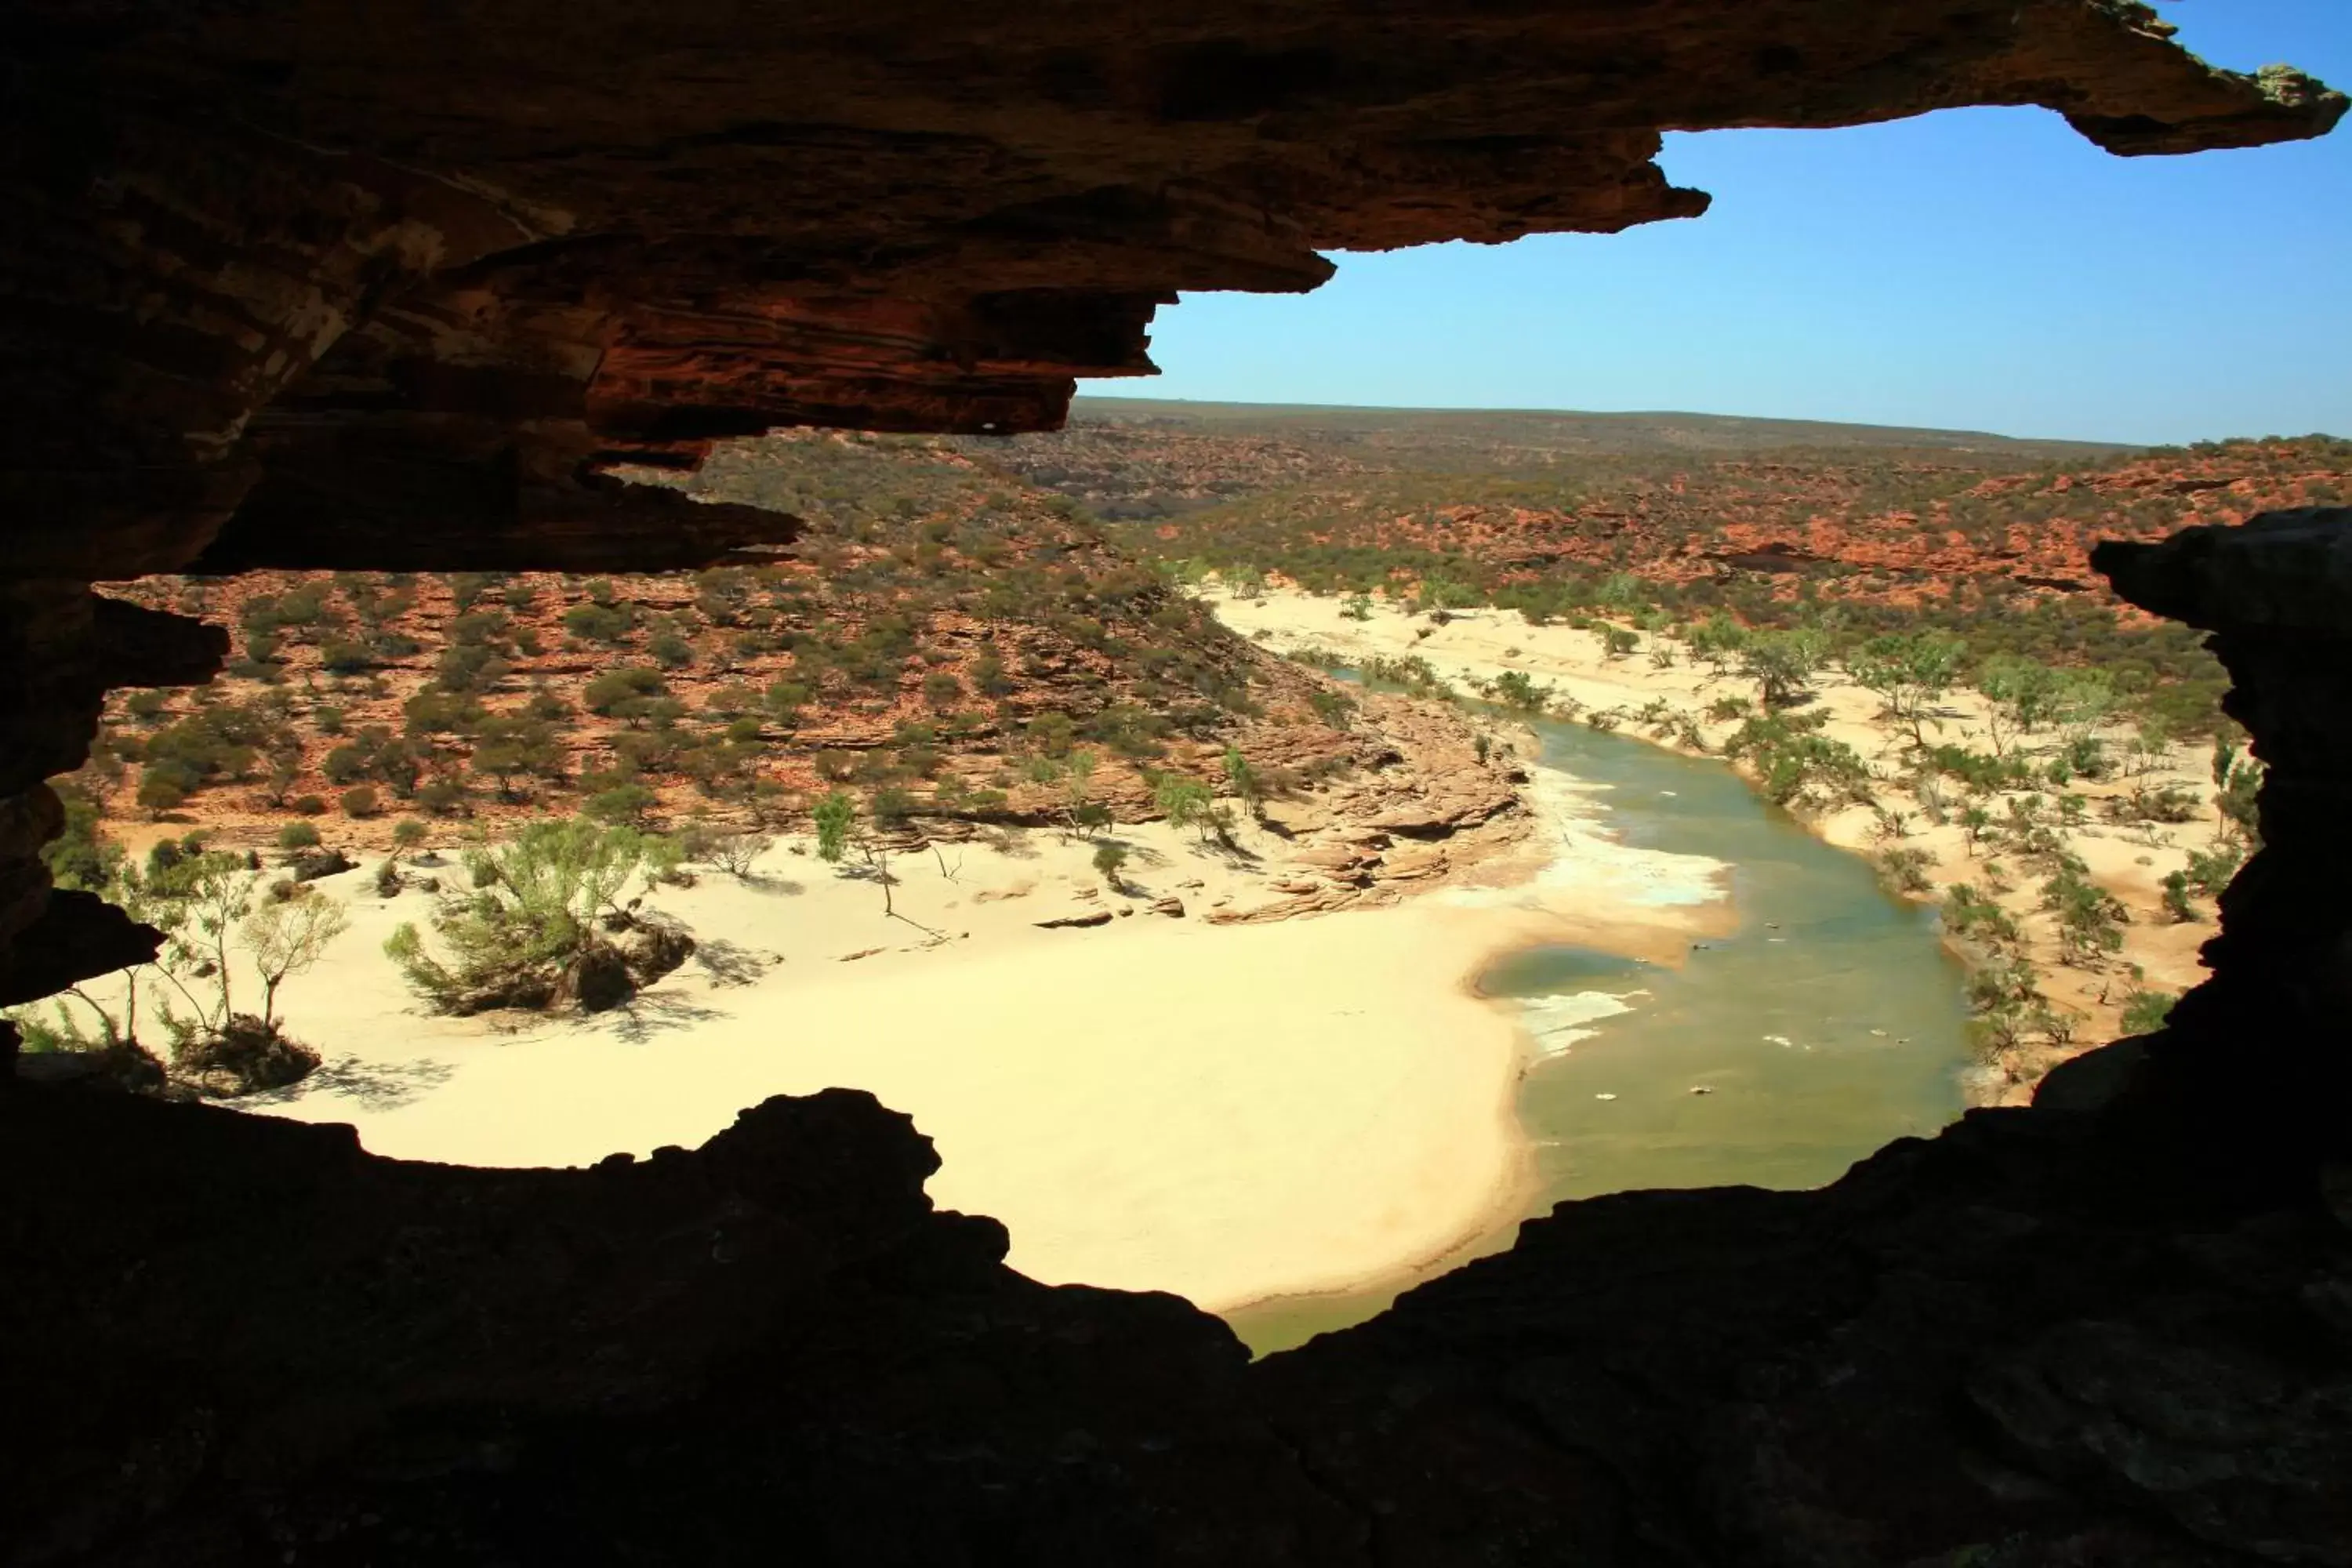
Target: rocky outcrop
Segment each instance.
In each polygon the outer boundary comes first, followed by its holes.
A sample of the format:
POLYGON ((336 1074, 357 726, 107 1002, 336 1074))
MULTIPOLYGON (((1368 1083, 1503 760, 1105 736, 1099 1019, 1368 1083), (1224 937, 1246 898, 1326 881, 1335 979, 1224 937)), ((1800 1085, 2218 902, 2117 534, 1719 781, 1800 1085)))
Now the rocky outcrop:
POLYGON ((2352 907, 2344 895, 2352 883, 2352 510, 2309 509, 2266 515, 2239 528, 2191 528, 2158 545, 2108 543, 2093 559, 2123 596, 2152 611, 2212 631, 2210 644, 2234 680, 2224 709, 2246 729, 2267 772, 2258 803, 2263 845, 2220 900, 2221 931, 2200 952, 2212 976, 2176 1005, 2167 1029, 2146 1042, 2141 1089, 2210 1130, 2219 1122, 2233 1131, 2218 1161, 2242 1160, 2306 1177, 2314 1157, 2352 1158, 2352 907))
POLYGON ((96 731, 105 693, 111 686, 197 686, 217 672, 228 643, 225 632, 194 620, 95 595, 85 584, 41 579, 11 581, 0 574, 0 1005, 26 1001, 154 955, 159 935, 91 897, 52 898, 50 875, 38 852, 64 824, 61 803, 44 779, 79 766, 96 731))
POLYGON ((1567 1563, 1815 1568, 1822 1564, 2195 1564, 2352 1562, 2341 1479, 2352 1456, 2351 1211, 2303 1206, 2257 1215, 2218 1209, 2179 1169, 2137 1163, 2077 1116, 1977 1111, 1933 1142, 1898 1142, 1822 1193, 1643 1193, 1566 1204, 1522 1228, 1516 1247, 1407 1294, 1386 1315, 1253 1368, 1260 1394, 1321 1485, 1375 1521, 1372 1560, 1385 1564, 1567 1563))
MULTIPOLYGON (((1213 924, 1258 923, 1394 902, 1412 886, 1472 871, 1525 845, 1536 823, 1522 796, 1528 774, 1515 758, 1512 743, 1532 749, 1532 736, 1498 745, 1449 705, 1357 689, 1349 771, 1314 786, 1263 801, 1256 807, 1259 818, 1285 842, 1266 864, 1268 900, 1211 910, 1203 919, 1213 924)), ((1269 774, 1284 771, 1270 759, 1299 753, 1312 739, 1292 730, 1275 733, 1280 744, 1251 752, 1250 761, 1269 774)))

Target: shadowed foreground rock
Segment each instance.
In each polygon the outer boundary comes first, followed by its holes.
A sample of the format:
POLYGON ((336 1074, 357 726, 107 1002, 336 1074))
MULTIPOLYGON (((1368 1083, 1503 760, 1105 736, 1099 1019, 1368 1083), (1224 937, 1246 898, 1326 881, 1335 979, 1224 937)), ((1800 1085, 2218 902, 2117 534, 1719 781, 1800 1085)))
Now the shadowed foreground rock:
POLYGON ((2221 931, 2200 951, 2212 977, 2178 1005, 2166 1029, 2148 1039, 2137 1097, 2151 1109, 2205 1124, 2217 1145, 2215 1163, 2236 1164, 2242 1180, 2284 1159, 2291 1171, 2314 1155, 2352 1161, 2352 509, 2305 509, 2267 514, 2239 528, 2191 527, 2156 545, 2106 543, 2092 558, 2126 600, 2214 633, 2208 643, 2234 679, 2223 707, 2245 728, 2267 770, 2259 802, 2263 843, 2220 900, 2221 931))
POLYGON ((43 1260, 0 1295, 2 1560, 13 1563, 1559 1563, 1650 1565, 2345 1563, 2352 1546, 2352 1195, 2257 1211, 2218 1209, 2098 1136, 2094 1117, 1983 1111, 1933 1142, 1898 1143, 1823 1194, 1649 1193, 1562 1205, 1512 1250, 1412 1292, 1379 1321, 1252 1366, 1225 1327, 1173 1298, 1035 1285, 1007 1270, 995 1222, 930 1211, 919 1184, 937 1162, 905 1119, 851 1091, 767 1101, 700 1150, 571 1172, 466 1171, 364 1156, 347 1132, 100 1092, 18 1088, 0 1115, 5 1257, 43 1260))
POLYGON ((1173 1298, 1040 1287, 1003 1268, 1004 1232, 994 1221, 932 1212, 920 1185, 938 1161, 904 1118, 852 1091, 766 1102, 701 1149, 573 1172, 488 1172, 384 1161, 360 1153, 350 1132, 112 1094, 18 1087, 0 1113, 0 1255, 22 1262, 1 1294, 0 1562, 205 1564, 256 1563, 1255 1563, 1340 1561, 1355 1530, 1246 1405, 1244 1351, 1222 1324, 1173 1298))

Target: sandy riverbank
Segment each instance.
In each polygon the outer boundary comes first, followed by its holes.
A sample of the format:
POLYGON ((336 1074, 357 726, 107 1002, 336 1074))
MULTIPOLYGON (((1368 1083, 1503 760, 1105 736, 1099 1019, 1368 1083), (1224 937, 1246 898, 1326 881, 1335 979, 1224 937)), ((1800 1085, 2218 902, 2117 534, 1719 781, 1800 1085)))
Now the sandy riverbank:
POLYGON ((929 1187, 940 1205, 996 1215, 1011 1227, 1013 1265, 1043 1280, 1178 1291, 1208 1307, 1365 1285, 1443 1255, 1516 1215, 1529 1179, 1513 1092, 1530 1050, 1515 1009, 1479 1000, 1471 982, 1497 954, 1537 941, 1570 940, 1669 962, 1727 919, 1713 863, 1623 847, 1607 837, 1596 796, 1552 775, 1528 793, 1539 821, 1519 850, 1416 897, 1319 917, 1215 925, 1206 916, 1266 905, 1265 886, 1286 879, 1280 836, 1244 825, 1239 860, 1157 824, 1117 830, 1130 850, 1125 893, 1104 890, 1086 844, 1045 829, 998 835, 893 859, 897 909, 940 935, 885 916, 877 886, 823 866, 802 840, 782 839, 745 881, 706 870, 693 888, 657 889, 648 903, 687 923, 701 944, 696 958, 622 1010, 590 1019, 429 1017, 405 991, 380 944, 396 923, 426 915, 431 895, 415 889, 380 900, 364 870, 320 884, 349 903, 353 924, 320 966, 286 987, 289 1026, 328 1058, 310 1081, 248 1110, 357 1127, 366 1148, 394 1157, 506 1165, 586 1163, 613 1152, 698 1143, 761 1098, 841 1085, 870 1089, 936 1141, 945 1165, 929 1187), (1040 929, 1037 921, 1104 909, 1123 910, 1095 928, 1040 929), (1149 911, 1169 895, 1184 902, 1182 919, 1149 911))
MULTIPOLYGON (((1378 602, 1369 621, 1349 619, 1340 599, 1272 587, 1255 599, 1240 600, 1210 589, 1225 623, 1277 653, 1321 647, 1349 659, 1419 655, 1442 677, 1467 688, 1516 670, 1572 700, 1581 711, 1615 709, 1629 715, 1659 700, 1693 721, 1712 750, 1737 724, 1706 719, 1705 709, 1719 696, 1753 696, 1752 682, 1711 673, 1679 643, 1645 634, 1640 652, 1611 659, 1596 634, 1559 625, 1535 627, 1514 611, 1467 610, 1442 626, 1378 602), (1657 666, 1647 654, 1660 641, 1675 648, 1673 663, 1657 666)), ((2200 900, 2200 919, 2176 923, 2163 912, 2161 881, 2212 837, 2210 808, 2196 822, 2152 828, 2099 822, 2099 803, 2127 787, 2120 777, 2069 785, 2088 799, 2091 820, 2064 831, 2068 847, 2128 912, 2122 952, 2097 969, 2069 968, 2059 961, 2053 921, 2039 908, 2035 880, 2012 865, 2013 887, 1997 899, 2021 924, 2050 1000, 2080 1017, 2072 1043, 2033 1046, 2004 1056, 1978 1093, 1990 1102, 2024 1100, 2043 1071, 2074 1051, 2116 1037, 2134 964, 2152 988, 2179 993, 2204 978, 2196 949, 2214 933, 2210 902, 2200 900)), ((1972 852, 1958 822, 1934 825, 1915 809, 1900 839, 1885 837, 1878 815, 1865 806, 1808 816, 1806 825, 1830 844, 1870 855, 1898 846, 1926 852, 1925 874, 1937 890, 1953 882, 1984 883, 1986 854, 1972 852)), ((1809 710, 1826 714, 1825 734, 1853 748, 1882 779, 1892 781, 1909 735, 1881 717, 1881 699, 1832 668, 1816 678, 1809 710)), ((1986 704, 1971 690, 1955 689, 1942 707, 1934 739, 1988 752, 1986 704)), ((2180 744, 2156 761, 2147 780, 2210 796, 2206 750, 2180 744)), ((1660 744, 1675 744, 1628 718, 1618 731, 1660 744)), ((2112 752, 2122 752, 2130 731, 2118 724, 2105 731, 2112 752)), ((2047 731, 2022 743, 2030 755, 2046 752, 2054 741, 2047 731)), ((1908 810, 1915 803, 1888 791, 1891 802, 1908 810)), ((1988 801, 1996 813, 2005 808, 2006 795, 1988 801)))

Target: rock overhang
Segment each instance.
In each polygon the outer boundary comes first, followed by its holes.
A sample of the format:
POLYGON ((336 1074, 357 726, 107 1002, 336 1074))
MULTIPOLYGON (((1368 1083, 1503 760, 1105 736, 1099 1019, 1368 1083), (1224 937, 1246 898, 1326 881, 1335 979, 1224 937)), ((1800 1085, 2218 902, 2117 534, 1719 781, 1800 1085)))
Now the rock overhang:
POLYGON ((303 531, 334 529, 339 563, 367 535, 394 550, 410 523, 545 540, 538 564, 561 565, 586 510, 600 538, 674 531, 672 509, 615 500, 597 477, 617 460, 691 462, 709 438, 789 425, 1003 434, 1058 426, 1077 377, 1146 374, 1151 311, 1181 290, 1301 291, 1330 275, 1323 252, 1622 227, 1704 212, 1706 196, 1672 185, 1654 162, 1664 132, 1740 126, 1837 127, 1969 104, 2042 104, 2111 151, 2136 155, 2253 144, 2325 132, 2346 100, 2296 71, 2221 72, 2182 51, 2138 0, 1600 5, 978 6, 923 1, 782 7, 526 1, 489 8, 35 0, 22 10, 10 123, 17 235, 0 253, 17 308, 0 345, 0 486, 14 504, 0 570, 87 578, 184 567, 240 514, 224 562, 292 565, 303 531))

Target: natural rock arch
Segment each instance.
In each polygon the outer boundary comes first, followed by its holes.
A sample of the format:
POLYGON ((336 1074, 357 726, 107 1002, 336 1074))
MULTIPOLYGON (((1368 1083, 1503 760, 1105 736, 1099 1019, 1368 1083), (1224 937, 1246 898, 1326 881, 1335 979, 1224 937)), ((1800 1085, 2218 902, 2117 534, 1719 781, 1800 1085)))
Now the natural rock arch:
MULTIPOLYGON (((2347 521, 2299 516, 2104 562, 2129 597, 2216 629, 2270 774, 2263 853, 2229 899, 2213 981, 2167 1035, 2054 1076, 2048 1110, 1980 1114, 1933 1142, 1895 1145, 1823 1194, 1654 1193, 1571 1205, 1370 1325, 1251 1369, 1223 1328, 1172 1299, 1036 1286, 1003 1269, 1001 1227, 928 1208, 924 1142, 865 1096, 769 1102, 702 1150, 572 1172, 474 1172, 374 1160, 341 1131, 0 1082, 0 1336, 2 1538, 22 1562, 812 1558, 847 1562, 2227 1563, 2265 1556, 2352 1562, 2339 1489, 2352 1464, 2345 924, 2347 521)), ((36 852, 58 823, 44 778, 79 763, 107 687, 205 680, 225 647, 216 630, 90 595, 89 581, 188 567, 669 568, 791 542, 790 521, 614 483, 614 462, 692 464, 707 439, 785 424, 1009 433, 1058 423, 1076 376, 1141 374, 1150 311, 1180 289, 1311 289, 1330 249, 1622 226, 1704 210, 1652 163, 1664 129, 1844 125, 1968 103, 2044 104, 2115 153, 2165 153, 2324 133, 2346 100, 2292 71, 2212 71, 2134 0, 1247 5, 634 5, 547 0, 480 7, 30 0, 12 17, 0 396, 0 1001, 18 1001, 138 956, 140 930, 91 900, 50 894, 36 852)))

